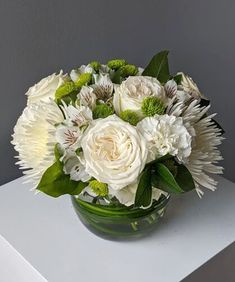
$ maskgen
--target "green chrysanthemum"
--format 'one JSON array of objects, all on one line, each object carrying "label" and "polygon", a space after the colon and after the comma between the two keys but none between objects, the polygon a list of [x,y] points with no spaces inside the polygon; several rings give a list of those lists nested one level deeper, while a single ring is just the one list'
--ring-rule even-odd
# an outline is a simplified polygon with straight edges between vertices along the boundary
[{"label": "green chrysanthemum", "polygon": [[101,64],[97,61],[93,61],[88,64],[97,72],[99,71]]},{"label": "green chrysanthemum", "polygon": [[137,114],[134,112],[130,110],[126,110],[120,113],[120,118],[125,121],[130,123],[130,124],[134,126],[139,122],[139,118]]},{"label": "green chrysanthemum", "polygon": [[142,104],[141,109],[144,115],[149,117],[152,116],[156,115],[156,114],[160,115],[164,114],[165,110],[165,106],[161,99],[160,99],[156,97],[147,97],[143,100]]},{"label": "green chrysanthemum", "polygon": [[59,101],[64,97],[72,93],[73,92],[78,90],[77,87],[73,81],[67,81],[56,90],[55,97],[56,101]]},{"label": "green chrysanthemum", "polygon": [[133,76],[135,76],[138,72],[138,68],[134,65],[129,64],[125,65],[120,68],[120,72],[122,77]]},{"label": "green chrysanthemum", "polygon": [[93,111],[93,118],[96,119],[101,118],[105,118],[114,113],[114,110],[112,108],[105,104],[100,104],[98,105],[97,105]]},{"label": "green chrysanthemum", "polygon": [[123,59],[116,59],[108,61],[107,65],[108,65],[109,68],[116,70],[123,66],[127,64],[127,62]]},{"label": "green chrysanthemum", "polygon": [[89,182],[89,186],[92,190],[97,196],[103,196],[103,197],[108,195],[108,185],[105,183],[100,182],[96,180],[93,180]]},{"label": "green chrysanthemum", "polygon": [[80,88],[81,87],[90,83],[92,79],[92,74],[90,73],[84,73],[80,75],[78,79],[75,83],[76,86]]}]

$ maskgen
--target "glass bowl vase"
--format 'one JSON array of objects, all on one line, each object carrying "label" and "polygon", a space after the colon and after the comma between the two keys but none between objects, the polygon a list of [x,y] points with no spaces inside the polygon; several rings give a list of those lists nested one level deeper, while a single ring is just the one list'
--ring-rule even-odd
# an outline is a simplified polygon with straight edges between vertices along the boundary
[{"label": "glass bowl vase", "polygon": [[85,226],[89,230],[96,235],[105,239],[114,240],[122,240],[142,237],[147,234],[156,227],[159,220],[164,214],[166,209],[167,204],[171,196],[166,196],[162,195],[158,201],[153,201],[152,205],[148,208],[144,209],[132,207],[109,205],[102,205],[100,204],[87,202],[81,199],[77,196],[71,196],[72,202],[75,210],[77,214],[81,221]]}]

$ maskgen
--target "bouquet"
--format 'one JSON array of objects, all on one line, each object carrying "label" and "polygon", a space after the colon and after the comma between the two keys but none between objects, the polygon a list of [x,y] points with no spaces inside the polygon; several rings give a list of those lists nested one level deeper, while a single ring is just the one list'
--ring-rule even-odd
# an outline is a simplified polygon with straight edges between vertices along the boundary
[{"label": "bouquet", "polygon": [[195,82],[187,75],[181,72],[171,76],[168,65],[168,51],[162,51],[154,56],[144,70],[121,59],[110,60],[104,65],[96,61],[72,70],[68,75],[61,71],[44,78],[34,86],[30,87],[27,93],[27,106],[15,125],[12,143],[18,153],[18,163],[24,171],[26,181],[32,182],[35,189],[54,197],[69,194],[85,202],[97,205],[123,207],[127,210],[138,209],[146,210],[161,199],[173,193],[180,194],[194,189],[201,198],[204,187],[214,191],[217,183],[210,175],[222,173],[223,169],[217,164],[222,158],[218,147],[221,143],[223,130],[214,119],[215,114],[207,114],[211,104],[200,91]]}]

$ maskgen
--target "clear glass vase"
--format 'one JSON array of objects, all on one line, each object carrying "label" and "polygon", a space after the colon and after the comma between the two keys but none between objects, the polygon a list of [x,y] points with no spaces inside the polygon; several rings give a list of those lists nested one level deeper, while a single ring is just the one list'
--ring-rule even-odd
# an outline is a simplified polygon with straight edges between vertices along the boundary
[{"label": "clear glass vase", "polygon": [[154,201],[150,207],[146,209],[142,209],[138,208],[121,206],[102,205],[100,204],[87,202],[81,199],[77,196],[73,196],[71,197],[74,208],[78,216],[82,222],[87,228],[89,230],[96,235],[105,239],[114,240],[122,240],[142,237],[147,234],[156,227],[159,220],[164,214],[166,209],[167,204],[171,196],[166,196],[162,195],[158,201]]}]

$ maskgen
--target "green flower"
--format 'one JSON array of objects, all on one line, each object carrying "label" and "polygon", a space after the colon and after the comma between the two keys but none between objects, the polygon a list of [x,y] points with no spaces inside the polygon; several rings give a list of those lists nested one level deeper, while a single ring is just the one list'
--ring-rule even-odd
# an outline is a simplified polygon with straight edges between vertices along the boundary
[{"label": "green flower", "polygon": [[138,68],[134,65],[129,64],[122,66],[120,69],[120,73],[122,77],[133,76],[135,76],[138,72]]},{"label": "green flower", "polygon": [[108,194],[108,185],[104,183],[100,182],[96,180],[93,180],[89,182],[89,186],[96,195],[101,196],[107,196]]},{"label": "green flower", "polygon": [[92,78],[92,74],[90,73],[82,73],[79,77],[77,81],[75,83],[76,86],[80,88],[85,85],[89,84],[91,82]]},{"label": "green flower", "polygon": [[114,113],[114,110],[112,108],[105,104],[100,104],[98,105],[97,105],[93,111],[93,118],[96,119],[101,118],[105,118]]},{"label": "green flower", "polygon": [[73,81],[69,81],[67,82],[66,82],[62,85],[56,90],[55,97],[56,101],[59,101],[64,97],[72,93],[73,92],[78,90],[77,87]]},{"label": "green flower", "polygon": [[88,64],[97,72],[99,71],[101,64],[97,61],[93,61]]},{"label": "green flower", "polygon": [[120,114],[120,118],[125,121],[130,123],[130,124],[134,126],[139,122],[139,118],[137,114],[134,112],[130,110],[124,110],[126,111],[122,111]]},{"label": "green flower", "polygon": [[116,59],[108,61],[107,65],[108,65],[109,68],[116,70],[123,66],[127,64],[127,62],[123,59]]},{"label": "green flower", "polygon": [[160,115],[164,114],[165,108],[165,106],[163,102],[159,98],[155,97],[145,97],[142,103],[141,109],[145,116],[149,116],[147,117],[153,116],[157,114]]}]

